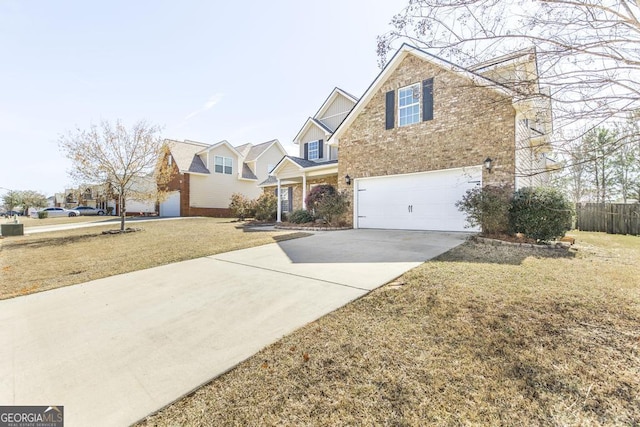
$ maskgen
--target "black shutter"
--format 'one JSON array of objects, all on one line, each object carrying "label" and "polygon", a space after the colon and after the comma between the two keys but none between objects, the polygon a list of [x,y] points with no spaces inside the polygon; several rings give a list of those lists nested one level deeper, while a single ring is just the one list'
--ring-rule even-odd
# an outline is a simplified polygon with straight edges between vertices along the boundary
[{"label": "black shutter", "polygon": [[433,120],[433,78],[422,81],[423,91],[423,109],[422,120],[424,121]]},{"label": "black shutter", "polygon": [[321,138],[318,142],[318,159],[322,159],[323,157],[323,141]]},{"label": "black shutter", "polygon": [[385,107],[386,111],[386,121],[385,125],[387,130],[394,128],[395,118],[395,91],[390,91],[386,93]]},{"label": "black shutter", "polygon": [[293,187],[288,187],[288,212],[293,212]]},{"label": "black shutter", "polygon": [[278,195],[278,189],[277,186],[274,190],[274,194],[276,197],[277,199]]},{"label": "black shutter", "polygon": [[307,160],[308,160],[308,143],[305,143],[304,146],[304,159]]}]

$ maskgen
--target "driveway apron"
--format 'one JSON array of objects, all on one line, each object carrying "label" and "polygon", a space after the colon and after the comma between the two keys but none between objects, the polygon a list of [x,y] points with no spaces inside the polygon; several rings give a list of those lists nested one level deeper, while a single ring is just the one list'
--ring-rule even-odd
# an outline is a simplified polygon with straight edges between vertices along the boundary
[{"label": "driveway apron", "polygon": [[318,233],[312,236],[186,261],[7,300],[0,301],[0,405],[59,405],[65,408],[65,426],[107,426],[128,425],[159,409],[230,369],[278,339],[384,284],[425,261],[462,243],[468,235],[460,233],[411,232],[376,230],[349,230]]}]

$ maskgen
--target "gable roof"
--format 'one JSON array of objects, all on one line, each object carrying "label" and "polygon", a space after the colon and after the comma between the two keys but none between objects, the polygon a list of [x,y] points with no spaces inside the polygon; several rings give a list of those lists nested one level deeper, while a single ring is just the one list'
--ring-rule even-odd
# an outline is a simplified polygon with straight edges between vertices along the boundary
[{"label": "gable roof", "polygon": [[185,140],[184,142],[173,140],[165,140],[169,147],[172,156],[178,168],[181,173],[188,172],[192,172],[191,168],[193,165],[194,169],[193,172],[198,173],[209,173],[209,172],[202,161],[197,154],[204,148],[208,146],[208,144]]},{"label": "gable roof", "polygon": [[447,60],[443,59],[407,43],[403,43],[390,60],[373,81],[353,108],[328,139],[330,141],[339,136],[355,119],[360,112],[390,76],[398,67],[407,56],[412,55],[446,70],[451,71],[471,80],[480,86],[486,87],[504,96],[511,97],[515,95],[514,91],[482,75],[464,68]]},{"label": "gable roof", "polygon": [[292,141],[297,144],[302,135],[313,125],[315,125],[327,134],[331,134],[336,129],[331,129],[318,119],[320,117],[326,112],[333,102],[338,96],[342,96],[356,104],[357,104],[358,98],[338,87],[335,87],[312,118],[310,116],[305,122]]},{"label": "gable roof", "polygon": [[279,146],[280,150],[284,153],[286,152],[277,139],[275,139],[253,146],[249,149],[246,155],[245,161],[249,162],[256,160],[272,146],[275,144]]},{"label": "gable roof", "polygon": [[309,117],[294,138],[293,142],[298,144],[301,137],[303,135],[307,132],[310,127],[314,125],[318,127],[322,131],[329,135],[334,131],[315,118]]},{"label": "gable roof", "polygon": [[254,146],[250,142],[234,148],[228,141],[224,140],[211,145],[194,141],[186,140],[184,142],[168,139],[164,142],[168,144],[172,156],[178,168],[181,173],[188,173],[211,174],[200,156],[200,155],[221,146],[225,146],[231,150],[238,158],[243,161],[242,170],[240,176],[244,179],[258,180],[258,178],[246,162],[256,161],[263,154],[273,146],[276,145],[282,153],[287,153],[278,140],[274,139]]},{"label": "gable roof", "polygon": [[231,151],[238,157],[241,157],[242,155],[237,149],[237,148],[232,146],[227,140],[222,140],[217,143],[203,147],[205,148],[201,150],[196,154],[203,154],[216,148],[223,146],[225,146]]},{"label": "gable roof", "polygon": [[321,117],[326,111],[338,95],[341,95],[355,103],[358,103],[358,98],[343,90],[335,86],[334,88],[327,98],[325,100],[319,109],[313,117],[316,118]]}]

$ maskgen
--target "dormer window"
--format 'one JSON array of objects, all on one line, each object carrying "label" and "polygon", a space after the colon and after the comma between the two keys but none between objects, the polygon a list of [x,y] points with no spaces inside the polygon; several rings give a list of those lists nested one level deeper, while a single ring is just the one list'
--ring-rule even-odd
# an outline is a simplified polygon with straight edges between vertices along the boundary
[{"label": "dormer window", "polygon": [[231,158],[220,156],[214,156],[214,169],[215,173],[222,173],[231,175],[233,169],[232,165],[234,160]]},{"label": "dormer window", "polygon": [[319,141],[313,141],[308,143],[308,159],[311,160],[317,160],[319,157]]},{"label": "dormer window", "polygon": [[398,105],[399,125],[400,127],[409,125],[420,122],[420,86],[418,83],[399,89],[398,98]]}]

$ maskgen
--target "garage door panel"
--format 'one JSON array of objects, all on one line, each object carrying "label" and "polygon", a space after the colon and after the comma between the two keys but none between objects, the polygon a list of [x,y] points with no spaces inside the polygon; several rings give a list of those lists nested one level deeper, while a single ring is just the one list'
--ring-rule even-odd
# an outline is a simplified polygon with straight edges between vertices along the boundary
[{"label": "garage door panel", "polygon": [[160,210],[159,215],[162,217],[176,217],[180,216],[180,192],[173,192],[168,195],[166,199],[160,203]]},{"label": "garage door panel", "polygon": [[357,180],[357,193],[355,202],[357,207],[356,223],[359,228],[409,229],[422,230],[465,231],[473,230],[465,228],[466,223],[464,215],[456,208],[455,203],[460,200],[467,190],[480,185],[482,169],[478,166],[473,167],[440,171]]}]

